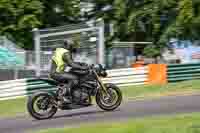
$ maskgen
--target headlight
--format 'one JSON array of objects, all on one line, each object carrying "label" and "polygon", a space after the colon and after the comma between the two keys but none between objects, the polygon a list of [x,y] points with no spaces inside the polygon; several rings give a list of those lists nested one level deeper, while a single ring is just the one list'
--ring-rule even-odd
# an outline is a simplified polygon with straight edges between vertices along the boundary
[{"label": "headlight", "polygon": [[95,65],[95,68],[106,70],[106,69],[105,65],[100,64],[96,64],[98,65]]},{"label": "headlight", "polygon": [[97,74],[101,77],[107,77],[107,74],[105,66],[100,64],[96,64],[98,65],[95,65],[95,67]]}]

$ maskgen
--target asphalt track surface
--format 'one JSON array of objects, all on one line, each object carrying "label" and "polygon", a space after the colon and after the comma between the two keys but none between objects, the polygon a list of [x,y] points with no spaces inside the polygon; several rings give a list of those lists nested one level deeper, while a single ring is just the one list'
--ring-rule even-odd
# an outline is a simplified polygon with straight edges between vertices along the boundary
[{"label": "asphalt track surface", "polygon": [[85,124],[99,122],[117,122],[129,119],[132,119],[142,117],[147,117],[157,115],[167,115],[184,113],[195,112],[200,112],[200,95],[193,95],[189,96],[175,96],[165,97],[157,99],[146,100],[136,101],[123,102],[120,108],[113,112],[105,112],[95,106],[75,110],[67,111],[59,111],[52,119],[48,120],[43,120],[41,121],[35,120],[30,117],[20,117],[13,119],[0,119],[0,133],[26,133],[32,131],[36,131],[40,129],[65,127],[69,126],[70,127],[78,126],[81,124]]}]

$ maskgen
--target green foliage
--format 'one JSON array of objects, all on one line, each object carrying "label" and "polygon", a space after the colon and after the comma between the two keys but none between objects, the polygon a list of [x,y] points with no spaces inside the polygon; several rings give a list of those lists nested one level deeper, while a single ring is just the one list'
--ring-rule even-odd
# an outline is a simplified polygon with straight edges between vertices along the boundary
[{"label": "green foliage", "polygon": [[43,27],[53,27],[63,25],[70,23],[78,23],[79,21],[80,5],[79,7],[80,1],[80,0],[46,0],[42,0],[42,2],[44,6],[43,14],[42,15]]},{"label": "green foliage", "polygon": [[78,22],[79,14],[80,10],[79,6],[80,0],[58,0],[60,1],[54,0],[11,0],[13,1],[7,0],[1,0],[0,3],[0,13],[1,11],[0,20],[0,35],[5,35],[10,39],[17,43],[20,46],[26,49],[33,49],[33,40],[32,29],[36,27],[39,28],[43,27],[42,28],[62,25],[64,24]]},{"label": "green foliage", "polygon": [[[123,41],[152,41],[156,48],[164,47],[166,43],[171,37],[175,37],[181,39],[199,39],[200,35],[200,0],[97,0],[93,1],[95,7],[89,14],[85,16],[87,19],[96,18],[102,17],[106,23],[113,23],[115,32],[113,36],[107,37],[108,41],[116,40]],[[72,23],[78,23],[81,21],[80,10],[80,0],[11,0],[1,0],[0,3],[0,35],[5,35],[16,42],[19,45],[27,49],[33,48],[32,41],[32,35],[31,31],[33,27],[43,28],[62,25]],[[108,5],[109,5],[113,8],[106,12],[101,10]]]},{"label": "green foliage", "polygon": [[146,57],[156,57],[160,55],[160,51],[158,47],[157,49],[155,45],[149,45],[145,47],[143,53]]},{"label": "green foliage", "polygon": [[[152,41],[155,46],[155,48],[159,50],[162,47],[166,46],[166,44],[170,38],[175,37],[181,39],[187,39],[191,40],[195,39],[199,39],[200,35],[199,29],[200,23],[200,1],[196,0],[133,0],[135,1],[129,0],[113,0],[111,4],[114,9],[104,14],[100,13],[102,17],[107,19],[107,21],[115,24],[115,33],[113,39],[118,39],[122,41]],[[109,13],[112,17],[111,16],[108,21],[107,17]],[[96,2],[97,6],[100,3]],[[148,48],[144,50],[147,51]]]},{"label": "green foliage", "polygon": [[31,47],[31,41],[32,37],[31,32],[32,28],[37,27],[38,27],[42,24],[40,18],[40,16],[43,10],[43,4],[38,0],[11,0],[13,1],[7,0],[1,0],[0,3],[0,13],[1,11],[0,20],[0,34],[8,36],[9,38],[15,41],[21,46],[25,48],[27,48]]}]

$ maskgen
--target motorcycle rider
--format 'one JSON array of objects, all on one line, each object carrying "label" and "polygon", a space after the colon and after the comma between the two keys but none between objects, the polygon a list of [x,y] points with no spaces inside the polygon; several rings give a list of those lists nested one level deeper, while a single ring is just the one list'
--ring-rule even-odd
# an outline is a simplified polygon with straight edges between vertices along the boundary
[{"label": "motorcycle rider", "polygon": [[83,66],[79,64],[81,63],[75,63],[72,58],[72,52],[76,49],[72,47],[74,45],[72,41],[70,40],[64,40],[64,44],[63,47],[56,48],[52,57],[52,60],[50,73],[50,77],[55,80],[59,82],[64,84],[65,85],[61,88],[62,92],[60,97],[63,102],[66,103],[70,103],[72,102],[71,93],[71,88],[78,83],[78,75],[72,72],[71,69],[77,69],[82,71],[83,72],[87,73],[88,68],[89,67],[85,65]]}]

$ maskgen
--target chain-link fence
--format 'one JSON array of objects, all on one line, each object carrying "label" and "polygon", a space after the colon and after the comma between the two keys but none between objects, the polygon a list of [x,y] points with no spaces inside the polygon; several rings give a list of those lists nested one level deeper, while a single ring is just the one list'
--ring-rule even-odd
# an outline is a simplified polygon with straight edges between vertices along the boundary
[{"label": "chain-link fence", "polygon": [[35,43],[35,56],[36,54],[35,59],[37,68],[35,69],[37,73],[38,76],[43,75],[48,72],[49,68],[51,64],[51,59],[50,59],[52,55],[54,50],[59,47],[63,47],[63,44],[64,40],[69,39],[74,41],[75,43],[75,47],[77,47],[77,54],[73,54],[75,61],[82,61],[90,64],[94,64],[99,63],[104,64],[104,25],[101,21],[100,23],[85,23],[70,25],[52,28],[40,30],[35,29],[34,31],[35,35],[34,37]]},{"label": "chain-link fence", "polygon": [[[73,55],[73,60],[92,64],[101,63],[105,63],[108,69],[122,68],[126,68],[131,67],[133,63],[137,60],[137,55],[142,55],[142,51],[145,46],[152,42],[113,42],[112,47],[108,49],[104,49],[104,26],[102,25],[95,24],[90,25],[90,24],[83,23],[83,24],[70,25],[41,30],[36,30],[34,39],[35,41],[35,51],[25,51],[19,48],[14,44],[10,41],[3,38],[2,40],[0,37],[0,46],[8,49],[17,55],[19,59],[24,61],[24,64],[19,67],[21,68],[12,67],[12,69],[2,70],[2,73],[8,73],[9,80],[10,79],[23,78],[27,78],[37,76],[47,75],[49,72],[51,64],[51,60],[53,52],[56,48],[63,46],[63,41],[66,39],[74,40],[77,47],[77,53]],[[1,62],[0,64],[3,68],[7,68],[2,66]]]},{"label": "chain-link fence", "polygon": [[110,69],[121,68],[125,68],[132,67],[132,65],[140,58],[142,58],[146,61],[144,62],[149,62],[149,63],[153,62],[154,59],[146,58],[143,55],[143,50],[145,46],[151,44],[151,42],[113,42],[111,48],[107,49],[106,55],[107,67]]}]

